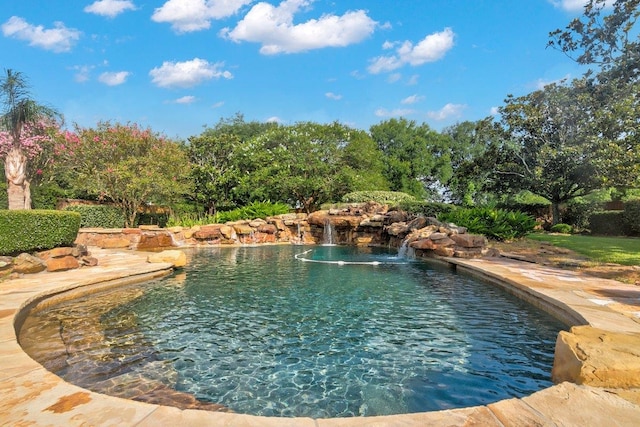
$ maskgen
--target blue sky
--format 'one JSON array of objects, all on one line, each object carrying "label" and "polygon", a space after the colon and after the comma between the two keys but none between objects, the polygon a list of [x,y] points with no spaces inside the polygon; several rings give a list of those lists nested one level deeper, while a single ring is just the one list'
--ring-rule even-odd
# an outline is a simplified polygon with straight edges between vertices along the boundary
[{"label": "blue sky", "polygon": [[102,120],[135,122],[171,137],[184,138],[201,133],[204,125],[214,126],[220,118],[242,113],[247,120],[272,121],[288,124],[306,120],[322,123],[337,121],[366,131],[371,125],[400,115],[438,130],[464,120],[477,120],[492,114],[508,94],[525,95],[546,83],[579,76],[583,71],[561,52],[547,47],[549,31],[564,27],[582,11],[585,0],[271,0],[11,0],[0,5],[0,68],[23,72],[29,80],[34,98],[63,112],[67,123],[90,127]]}]

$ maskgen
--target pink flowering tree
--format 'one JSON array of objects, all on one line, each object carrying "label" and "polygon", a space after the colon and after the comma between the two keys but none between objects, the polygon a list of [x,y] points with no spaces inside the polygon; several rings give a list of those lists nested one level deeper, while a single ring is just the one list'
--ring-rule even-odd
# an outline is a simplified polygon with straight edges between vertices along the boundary
[{"label": "pink flowering tree", "polygon": [[4,109],[0,119],[0,158],[4,158],[4,168],[7,185],[8,201],[8,209],[31,209],[30,179],[34,174],[38,174],[42,169],[30,170],[29,162],[39,158],[40,162],[45,161],[42,157],[45,146],[52,141],[52,133],[58,126],[59,114],[50,108],[40,105],[30,98],[26,81],[21,73],[6,69],[6,73],[0,81],[0,94],[3,98]]},{"label": "pink flowering tree", "polygon": [[126,226],[133,226],[139,209],[146,204],[161,204],[168,203],[180,197],[189,190],[187,177],[189,172],[189,164],[186,152],[180,144],[150,130],[141,128],[135,124],[113,124],[109,122],[99,122],[95,128],[84,128],[76,126],[74,132],[68,131],[62,132],[54,149],[54,155],[71,174],[76,189],[95,196],[100,200],[111,202],[120,207],[125,214]]}]

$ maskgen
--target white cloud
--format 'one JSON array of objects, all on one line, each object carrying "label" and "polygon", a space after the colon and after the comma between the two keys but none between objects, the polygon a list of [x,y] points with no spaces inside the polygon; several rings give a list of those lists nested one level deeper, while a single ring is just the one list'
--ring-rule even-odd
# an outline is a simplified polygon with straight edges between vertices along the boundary
[{"label": "white cloud", "polygon": [[411,109],[401,109],[387,110],[383,108],[379,108],[373,113],[378,117],[397,117],[410,115],[415,113],[415,111]]},{"label": "white cloud", "polygon": [[98,81],[105,84],[109,86],[116,86],[125,83],[127,78],[131,72],[121,71],[119,72],[104,72],[98,77]]},{"label": "white cloud", "polygon": [[283,120],[280,118],[276,116],[271,116],[273,117],[269,117],[266,121],[268,123],[283,123]]},{"label": "white cloud", "polygon": [[38,47],[55,52],[65,52],[70,51],[72,47],[79,39],[82,33],[75,29],[65,27],[62,22],[54,22],[54,28],[50,29],[44,29],[43,26],[37,26],[30,24],[21,17],[13,16],[2,25],[2,31],[5,37],[11,37],[22,40],[28,41],[29,45]]},{"label": "white cloud", "polygon": [[437,111],[431,111],[427,113],[428,117],[434,120],[439,121],[445,120],[454,117],[460,117],[463,110],[467,108],[467,106],[463,104],[456,104],[448,103],[441,109]]},{"label": "white cloud", "polygon": [[190,32],[209,29],[211,24],[211,20],[221,19],[226,18],[235,14],[244,6],[249,4],[254,0],[168,0],[160,7],[155,9],[151,19],[156,22],[163,23],[170,23],[173,30],[179,33]]},{"label": "white cloud", "polygon": [[407,82],[407,85],[411,85],[409,86],[415,85],[418,83],[419,79],[419,75],[415,74],[411,76]]},{"label": "white cloud", "polygon": [[342,99],[342,95],[331,93],[333,92],[329,92],[325,93],[325,95],[328,99],[337,100],[338,100]]},{"label": "white cloud", "polygon": [[390,83],[394,83],[400,80],[402,76],[402,74],[400,73],[393,73],[388,76],[387,81]]},{"label": "white cloud", "polygon": [[153,83],[160,87],[177,87],[186,88],[195,86],[207,80],[223,78],[230,79],[234,76],[228,71],[222,69],[224,63],[209,63],[208,61],[198,58],[192,60],[183,62],[174,62],[164,61],[161,67],[156,67],[149,72]]},{"label": "white cloud", "polygon": [[490,115],[495,116],[499,114],[499,107],[498,107],[495,106],[490,108]]},{"label": "white cloud", "polygon": [[[418,66],[428,62],[434,62],[441,59],[454,45],[454,39],[455,35],[451,28],[446,28],[441,32],[434,33],[427,36],[421,41],[415,45],[410,41],[394,44],[396,50],[394,55],[384,56],[380,56],[371,60],[368,69],[371,74],[376,74],[393,71],[405,65]],[[386,41],[382,48],[388,49],[390,45]]]},{"label": "white cloud", "polygon": [[175,103],[180,104],[190,104],[195,102],[196,101],[196,97],[191,95],[187,95],[179,98],[175,100]]},{"label": "white cloud", "polygon": [[212,105],[212,108],[219,108],[223,106],[224,105],[224,101],[220,101]]},{"label": "white cloud", "polygon": [[545,86],[552,84],[561,84],[571,78],[571,74],[568,74],[563,77],[555,80],[549,80],[539,79],[535,82],[534,87],[535,85],[536,90],[540,90],[544,89]]},{"label": "white cloud", "polygon": [[90,74],[91,70],[95,68],[95,66],[83,65],[81,66],[74,66],[70,68],[76,72],[74,76],[74,80],[79,83],[83,83],[89,80],[90,78]]},{"label": "white cloud", "polygon": [[[582,12],[585,6],[588,2],[588,0],[549,0],[555,7],[563,9],[569,12]],[[615,0],[609,0],[605,2],[605,7],[611,7],[615,2]]]},{"label": "white cloud", "polygon": [[231,31],[228,27],[221,31],[221,35],[235,42],[247,41],[261,43],[260,53],[267,55],[286,53],[296,53],[328,47],[344,47],[361,41],[372,34],[377,24],[362,10],[350,11],[341,16],[326,14],[317,19],[311,19],[301,24],[294,24],[293,19],[295,14],[303,8],[311,4],[312,0],[284,0],[277,7],[265,2],[261,2],[253,6],[244,18]]},{"label": "white cloud", "polygon": [[133,2],[129,0],[98,0],[84,8],[84,12],[91,13],[112,18],[128,10],[135,10],[136,8]]},{"label": "white cloud", "polygon": [[406,98],[401,101],[401,104],[408,105],[414,104],[419,102],[423,100],[424,98],[424,96],[414,95],[412,95]]}]

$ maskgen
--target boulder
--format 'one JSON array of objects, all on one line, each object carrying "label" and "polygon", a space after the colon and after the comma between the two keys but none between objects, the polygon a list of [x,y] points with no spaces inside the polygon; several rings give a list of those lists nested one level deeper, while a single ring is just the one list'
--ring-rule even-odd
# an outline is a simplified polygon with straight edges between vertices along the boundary
[{"label": "boulder", "polygon": [[50,258],[46,261],[46,271],[51,272],[65,271],[78,268],[80,266],[78,261],[74,256],[68,255],[69,256]]},{"label": "boulder", "polygon": [[433,240],[427,238],[425,239],[415,240],[409,244],[409,247],[416,249],[425,250],[433,250],[437,248],[437,246]]},{"label": "boulder", "polygon": [[147,262],[152,263],[169,263],[173,265],[173,267],[184,267],[187,262],[186,254],[182,251],[178,250],[166,250],[164,251],[150,254],[147,258]]},{"label": "boulder", "polygon": [[41,272],[47,269],[47,265],[43,260],[39,258],[25,253],[23,253],[15,257],[13,261],[14,265],[13,269],[15,273],[24,274],[32,274]]},{"label": "boulder", "polygon": [[456,245],[465,248],[479,248],[483,247],[488,243],[485,237],[481,235],[465,234],[453,234],[449,237],[456,242]]},{"label": "boulder", "polygon": [[630,334],[607,331],[587,326],[574,326],[569,331],[560,331],[556,343],[552,375],[552,379],[556,384],[565,381],[597,387],[618,388],[627,389],[640,387],[640,334]]},{"label": "boulder", "polygon": [[207,226],[202,226],[194,232],[192,236],[198,240],[211,240],[220,239],[222,236],[221,230],[222,225],[205,225]]},{"label": "boulder", "polygon": [[103,249],[115,249],[128,248],[131,243],[129,239],[122,237],[106,237],[108,238],[101,239],[97,242],[97,246]]}]

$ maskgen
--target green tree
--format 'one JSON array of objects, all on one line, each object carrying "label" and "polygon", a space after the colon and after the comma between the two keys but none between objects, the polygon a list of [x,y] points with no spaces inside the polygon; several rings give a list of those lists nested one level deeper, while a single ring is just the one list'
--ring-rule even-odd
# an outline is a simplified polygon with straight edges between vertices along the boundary
[{"label": "green tree", "polygon": [[428,196],[436,197],[442,183],[448,181],[451,175],[450,161],[448,149],[449,138],[431,129],[426,124],[418,125],[414,122],[403,118],[397,119],[393,118],[370,127],[371,136],[384,156],[385,168],[385,175],[391,190],[403,192],[422,198]]},{"label": "green tree", "polygon": [[134,124],[112,124],[108,122],[101,122],[94,128],[83,128],[76,125],[75,132],[64,132],[55,150],[63,160],[59,166],[67,169],[71,172],[72,184],[79,190],[95,196],[99,199],[112,202],[121,208],[125,214],[126,226],[133,226],[139,209],[146,204],[158,204],[169,203],[189,190],[187,177],[189,172],[189,163],[186,151],[181,145],[147,129],[142,129]]},{"label": "green tree", "polygon": [[449,156],[451,164],[452,174],[446,186],[447,197],[454,203],[469,206],[486,202],[488,197],[485,187],[488,179],[487,174],[488,170],[479,168],[478,159],[482,157],[496,137],[495,127],[492,116],[475,122],[465,121],[446,128],[441,132],[450,138],[449,147]]},{"label": "green tree", "polygon": [[325,124],[304,122],[289,126],[280,126],[274,127],[243,144],[236,152],[238,169],[243,172],[235,192],[244,204],[254,201],[267,200],[283,202],[310,212],[317,209],[321,204],[339,199],[345,192],[352,191],[346,187],[353,184],[353,180],[362,182],[355,178],[362,169],[345,163],[342,151],[352,143],[357,144],[356,140],[363,137],[361,133],[339,123]]},{"label": "green tree", "polygon": [[7,69],[4,76],[0,81],[0,94],[3,98],[4,110],[0,118],[0,156],[4,158],[4,170],[7,184],[8,202],[8,209],[31,209],[31,201],[30,180],[40,169],[30,170],[28,161],[39,156],[43,150],[44,146],[51,140],[51,134],[58,128],[61,117],[54,109],[40,104],[31,98],[27,81],[23,74]]},{"label": "green tree", "polygon": [[592,124],[592,137],[595,142],[601,168],[606,170],[607,184],[621,189],[640,186],[640,120],[640,99],[637,95],[640,91],[640,29],[637,23],[640,16],[640,0],[589,0],[586,4],[583,15],[571,21],[563,31],[559,29],[550,33],[550,45],[559,49],[579,63],[590,67],[585,77],[591,93],[592,105],[589,113]]},{"label": "green tree", "polygon": [[503,142],[490,148],[486,154],[486,160],[496,163],[493,170],[496,187],[506,188],[514,192],[528,190],[549,200],[553,208],[553,225],[559,221],[559,210],[560,204],[579,196],[584,196],[593,190],[602,186],[603,180],[602,172],[598,168],[598,159],[592,143],[588,110],[591,105],[590,96],[584,88],[583,81],[574,81],[572,85],[550,84],[543,89],[521,97],[509,96],[500,111],[504,135]]}]

